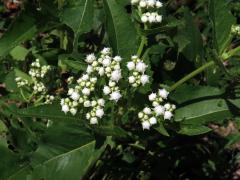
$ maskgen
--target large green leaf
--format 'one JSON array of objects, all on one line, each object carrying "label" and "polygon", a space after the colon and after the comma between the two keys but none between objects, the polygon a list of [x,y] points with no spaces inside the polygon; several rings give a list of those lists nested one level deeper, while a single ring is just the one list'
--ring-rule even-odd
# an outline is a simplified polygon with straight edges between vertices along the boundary
[{"label": "large green leaf", "polygon": [[214,43],[215,47],[218,51],[219,54],[222,54],[225,49],[229,44],[231,40],[231,28],[232,26],[236,21],[234,17],[231,13],[230,10],[227,5],[227,1],[223,0],[210,0],[209,5],[209,12],[211,23],[212,23]]},{"label": "large green leaf", "polygon": [[215,87],[209,86],[197,86],[187,85],[183,85],[177,89],[171,94],[170,98],[180,104],[185,102],[197,99],[206,98],[210,98],[215,96],[219,96],[223,94],[224,92],[224,90]]},{"label": "large green leaf", "polygon": [[93,22],[93,11],[94,13],[93,4],[93,0],[73,0],[69,2],[66,8],[65,7],[61,15],[62,22],[71,27],[74,32],[75,36],[74,43],[75,48],[77,48],[77,44],[78,38],[80,34],[85,33],[91,30]]},{"label": "large green leaf", "polygon": [[115,53],[120,55],[124,58],[128,58],[132,55],[136,53],[136,48],[138,45],[137,37],[137,33],[135,28],[133,22],[131,22],[130,16],[127,14],[123,7],[114,0],[104,0],[104,8],[106,16],[106,25],[108,37],[109,42]]},{"label": "large green leaf", "polygon": [[231,114],[227,105],[226,101],[222,99],[214,99],[210,100],[206,100],[191,104],[177,109],[175,113],[175,120],[178,121],[182,121],[187,124],[204,124],[208,122],[217,121],[221,121],[231,116]]},{"label": "large green leaf", "polygon": [[182,126],[181,124],[180,130],[177,132],[180,134],[192,136],[197,135],[204,134],[209,132],[213,129],[211,129],[205,126],[197,124],[198,125],[194,125],[184,124]]},{"label": "large green leaf", "polygon": [[35,21],[35,19],[30,16],[24,14],[20,16],[16,21],[4,35],[0,40],[0,58],[2,58],[7,55],[10,51],[24,41],[31,39],[37,32],[37,24]]}]

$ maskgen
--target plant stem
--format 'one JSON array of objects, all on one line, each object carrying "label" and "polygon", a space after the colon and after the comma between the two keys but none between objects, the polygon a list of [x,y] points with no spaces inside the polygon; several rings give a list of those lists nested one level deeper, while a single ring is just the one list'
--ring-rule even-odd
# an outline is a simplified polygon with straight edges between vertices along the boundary
[{"label": "plant stem", "polygon": [[23,98],[26,102],[29,102],[30,101],[24,94],[21,88],[20,89],[20,93]]},{"label": "plant stem", "polygon": [[207,63],[195,70],[186,76],[181,79],[169,88],[169,92],[170,92],[176,89],[176,88],[192,78],[203,71],[209,67],[214,65],[215,64],[214,61],[211,61]]},{"label": "plant stem", "polygon": [[146,41],[145,37],[142,37],[141,40],[141,42],[137,52],[137,56],[140,57],[142,53],[144,46],[146,42]]}]

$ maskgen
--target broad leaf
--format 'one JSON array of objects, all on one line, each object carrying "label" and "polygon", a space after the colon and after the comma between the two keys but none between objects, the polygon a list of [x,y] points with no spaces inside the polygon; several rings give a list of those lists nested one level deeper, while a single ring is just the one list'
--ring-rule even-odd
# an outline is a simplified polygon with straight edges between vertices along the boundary
[{"label": "broad leaf", "polygon": [[213,129],[208,128],[208,127],[201,125],[195,125],[183,124],[182,126],[181,124],[180,131],[177,132],[180,134],[187,135],[191,136],[203,134],[210,132]]},{"label": "broad leaf", "polygon": [[121,5],[116,2],[115,0],[104,0],[104,8],[106,16],[106,25],[108,37],[109,42],[114,51],[115,54],[119,54],[120,55],[124,58],[130,58],[131,55],[136,54],[136,50],[138,45],[137,37],[137,33],[133,23],[130,18],[130,17]]}]

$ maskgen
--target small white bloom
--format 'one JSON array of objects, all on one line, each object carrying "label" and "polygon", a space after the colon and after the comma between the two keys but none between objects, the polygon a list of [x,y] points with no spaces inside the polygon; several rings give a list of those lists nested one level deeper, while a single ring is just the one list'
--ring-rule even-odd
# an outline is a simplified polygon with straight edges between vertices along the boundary
[{"label": "small white bloom", "polygon": [[103,91],[105,95],[107,95],[111,93],[111,89],[107,86],[104,86]]},{"label": "small white bloom", "polygon": [[65,105],[62,106],[62,111],[66,114],[68,111],[69,113],[69,106],[65,104]]},{"label": "small white bloom", "polygon": [[140,1],[138,0],[131,0],[131,4],[135,5],[136,4]]},{"label": "small white bloom", "polygon": [[159,105],[159,102],[155,101],[151,104],[155,107]]},{"label": "small white bloom", "polygon": [[109,48],[105,48],[100,52],[104,55],[109,55],[111,53],[111,49]]},{"label": "small white bloom", "polygon": [[170,111],[166,111],[164,114],[164,119],[170,120],[171,119],[173,115]]},{"label": "small white bloom", "polygon": [[162,21],[162,16],[160,15],[156,15],[155,20],[157,21],[155,22],[161,23]]},{"label": "small white bloom", "polygon": [[72,94],[74,91],[73,87],[72,89],[71,87],[68,91],[68,95],[72,95]]},{"label": "small white bloom", "polygon": [[114,100],[115,102],[119,102],[118,101],[122,96],[119,91],[114,91],[116,92],[112,92],[110,95],[110,100]]},{"label": "small white bloom", "polygon": [[96,77],[92,77],[90,80],[90,82],[95,83],[97,82],[97,78]]},{"label": "small white bloom", "polygon": [[157,8],[161,8],[163,5],[160,1],[156,1],[155,5]]},{"label": "small white bloom", "polygon": [[118,82],[120,80],[122,76],[121,75],[121,71],[119,70],[114,70],[111,74],[111,80]]},{"label": "small white bloom", "polygon": [[147,2],[147,6],[152,7],[154,7],[156,1],[154,0],[148,0]]},{"label": "small white bloom", "polygon": [[88,56],[87,54],[86,61],[87,63],[91,63],[96,60],[96,58],[94,54],[89,54]]},{"label": "small white bloom", "polygon": [[159,105],[159,106],[154,107],[154,112],[155,112],[157,116],[162,115],[164,114],[165,110],[163,106]]},{"label": "small white bloom", "polygon": [[77,111],[77,109],[73,108],[72,109],[71,107],[70,112],[73,116],[76,115]]},{"label": "small white bloom", "polygon": [[156,18],[154,14],[151,14],[148,18],[149,22],[152,23],[156,22]]},{"label": "small white bloom", "polygon": [[115,60],[113,61],[120,62],[122,61],[122,58],[119,56],[115,56],[113,59]]},{"label": "small white bloom", "polygon": [[151,109],[149,107],[145,107],[143,110],[144,113],[150,115],[151,113]]},{"label": "small white bloom", "polygon": [[138,62],[136,66],[136,70],[139,72],[140,72],[144,73],[147,67],[147,65],[146,64],[142,62]]},{"label": "small white bloom", "polygon": [[164,105],[164,107],[167,111],[170,110],[171,106],[168,102],[167,104]]},{"label": "small white bloom", "polygon": [[148,5],[147,4],[145,0],[141,0],[139,4],[139,6],[142,8],[144,8]]},{"label": "small white bloom", "polygon": [[148,96],[150,101],[154,101],[156,99],[157,95],[156,93],[152,93]]},{"label": "small white bloom", "polygon": [[90,120],[90,124],[98,124],[98,121],[96,117],[92,117]]},{"label": "small white bloom", "polygon": [[90,74],[93,72],[93,67],[90,65],[88,65],[86,71],[89,75]]},{"label": "small white bloom", "polygon": [[172,110],[175,110],[176,109],[176,105],[172,105]]},{"label": "small white bloom", "polygon": [[146,15],[142,15],[141,18],[141,22],[144,23],[148,22],[148,17]]},{"label": "small white bloom", "polygon": [[150,124],[153,125],[157,124],[157,119],[155,117],[151,117],[149,120]]},{"label": "small white bloom", "polygon": [[90,107],[91,106],[91,102],[88,100],[84,102],[84,107]]},{"label": "small white bloom", "polygon": [[102,99],[98,99],[98,101],[97,101],[100,106],[104,106],[105,104],[105,100],[101,98]]},{"label": "small white bloom", "polygon": [[143,121],[142,124],[143,131],[144,130],[146,129],[149,130],[151,125],[148,121]]},{"label": "small white bloom", "polygon": [[101,117],[105,114],[104,113],[103,109],[97,109],[96,112],[96,116],[100,118],[103,118]]},{"label": "small white bloom", "polygon": [[98,74],[101,76],[105,75],[104,74],[104,68],[102,67],[100,67],[98,71]]},{"label": "small white bloom", "polygon": [[78,92],[74,92],[71,94],[71,98],[75,101],[77,101],[80,97],[79,93]]},{"label": "small white bloom", "polygon": [[141,80],[142,85],[144,85],[149,82],[149,76],[147,75],[142,75],[140,80]]},{"label": "small white bloom", "polygon": [[83,94],[87,96],[90,95],[90,89],[88,88],[84,88],[82,91]]},{"label": "small white bloom", "polygon": [[145,116],[144,115],[143,112],[139,112],[138,114],[138,118],[141,119]]},{"label": "small white bloom", "polygon": [[98,104],[97,103],[94,99],[91,103],[91,106],[94,107]]},{"label": "small white bloom", "polygon": [[89,79],[89,75],[88,74],[84,74],[81,79],[85,81],[87,81]]},{"label": "small white bloom", "polygon": [[135,83],[136,80],[134,76],[131,76],[127,79],[130,81],[128,82],[132,84]]},{"label": "small white bloom", "polygon": [[116,86],[116,82],[112,81],[110,81],[109,84],[110,87],[112,87]]},{"label": "small white bloom", "polygon": [[168,92],[164,89],[160,89],[158,93],[160,94],[158,95],[164,99],[167,99],[169,92]]},{"label": "small white bloom", "polygon": [[108,66],[111,64],[111,59],[110,58],[107,58],[103,59],[103,63],[102,61],[103,66],[107,67]]},{"label": "small white bloom", "polygon": [[135,63],[131,61],[127,63],[127,67],[130,71],[135,69]]},{"label": "small white bloom", "polygon": [[90,119],[91,117],[90,113],[87,113],[86,115],[86,119]]}]

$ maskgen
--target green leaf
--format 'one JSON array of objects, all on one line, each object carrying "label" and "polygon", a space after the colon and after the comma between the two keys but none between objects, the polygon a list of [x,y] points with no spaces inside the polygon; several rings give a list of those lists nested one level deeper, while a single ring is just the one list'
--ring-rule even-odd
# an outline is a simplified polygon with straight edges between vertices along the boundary
[{"label": "green leaf", "polygon": [[33,81],[31,77],[29,75],[22,71],[16,68],[14,70],[16,78],[17,77],[21,77],[21,78],[26,80],[30,83],[33,83]]},{"label": "green leaf", "polygon": [[240,98],[238,99],[228,99],[229,102],[235,106],[240,109]]},{"label": "green leaf", "polygon": [[213,99],[211,100],[206,100],[194,103],[177,109],[175,113],[175,121],[182,121],[186,124],[203,124],[214,121],[222,121],[226,118],[231,117],[231,114],[229,109],[225,100],[221,99]]},{"label": "green leaf", "polygon": [[170,95],[170,99],[176,101],[178,104],[185,103],[185,102],[197,99],[206,98],[210,98],[215,96],[219,96],[223,94],[224,92],[224,90],[215,87],[209,86],[199,86],[187,85],[183,85],[178,88],[171,94]]},{"label": "green leaf", "polygon": [[61,17],[62,22],[69,26],[73,30],[75,35],[74,42],[74,48],[77,48],[77,44],[78,40],[80,34],[85,33],[91,30],[93,22],[94,12],[93,5],[93,0],[72,0],[72,2],[71,0],[66,8],[64,8],[64,9],[60,17]]},{"label": "green leaf", "polygon": [[236,20],[232,14],[231,14],[230,10],[227,5],[227,2],[224,0],[210,0],[209,3],[209,14],[212,25],[213,31],[214,45],[216,49],[217,49],[219,54],[222,54],[226,48],[227,48],[231,41],[231,28],[234,23],[235,25]]},{"label": "green leaf", "polygon": [[137,39],[137,33],[135,28],[133,22],[132,23],[129,15],[127,15],[127,14],[123,7],[114,0],[104,0],[104,8],[106,16],[106,28],[107,30],[108,38],[110,45],[113,49],[115,54],[119,54],[120,55],[124,58],[130,58],[131,54],[136,54],[138,42]]},{"label": "green leaf", "polygon": [[2,58],[7,55],[10,51],[24,41],[31,39],[37,32],[37,24],[35,21],[35,19],[30,16],[23,14],[23,15],[19,17],[16,21],[4,35],[0,40],[0,58]]},{"label": "green leaf", "polygon": [[195,61],[197,57],[202,57],[203,55],[203,43],[202,38],[200,32],[198,28],[195,24],[194,20],[189,10],[187,9],[185,9],[184,14],[185,26],[181,26],[178,28],[178,32],[176,37],[174,39],[177,44],[179,49],[178,52],[180,52],[182,51],[185,57],[190,61]]},{"label": "green leaf", "polygon": [[199,135],[207,133],[211,131],[212,129],[209,128],[205,126],[201,125],[195,125],[183,124],[182,126],[181,124],[180,130],[177,132],[180,134],[191,136]]},{"label": "green leaf", "polygon": [[156,130],[161,134],[165,136],[170,136],[166,129],[165,128],[162,122],[159,122],[158,126],[153,128]]},{"label": "green leaf", "polygon": [[29,50],[21,46],[16,46],[10,53],[10,54],[13,58],[14,59],[20,61],[24,61],[29,51]]}]

